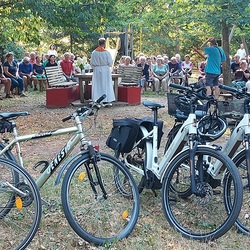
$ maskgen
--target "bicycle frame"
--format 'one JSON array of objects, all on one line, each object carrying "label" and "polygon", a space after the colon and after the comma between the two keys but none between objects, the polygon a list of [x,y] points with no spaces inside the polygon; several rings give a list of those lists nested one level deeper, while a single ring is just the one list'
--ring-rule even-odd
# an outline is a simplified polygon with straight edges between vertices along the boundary
[{"label": "bicycle frame", "polygon": [[[90,143],[86,141],[85,142],[82,124],[78,115],[75,119],[76,126],[50,131],[47,131],[34,134],[19,136],[18,135],[16,127],[14,127],[13,132],[14,139],[6,145],[4,149],[0,151],[0,157],[4,155],[5,152],[11,149],[16,146],[19,163],[24,168],[24,164],[20,144],[20,142],[36,139],[39,139],[47,137],[61,135],[69,133],[74,133],[74,134],[63,147],[55,156],[46,168],[41,174],[36,181],[38,188],[40,189],[53,173],[68,156],[79,142],[81,141],[82,145]],[[57,176],[61,176],[61,172],[65,170],[68,164],[65,164]],[[76,154],[73,158],[77,157]]]},{"label": "bicycle frame", "polygon": [[[185,121],[176,136],[170,147],[166,152],[160,162],[158,164],[158,151],[157,147],[158,143],[158,126],[154,125],[152,130],[148,132],[147,129],[142,126],[140,128],[143,134],[143,138],[142,138],[134,145],[134,149],[138,145],[139,145],[141,141],[146,140],[146,150],[148,150],[147,155],[146,169],[152,171],[156,176],[156,177],[162,181],[166,168],[173,159],[178,156],[179,151],[180,147],[182,150],[186,140],[187,141],[193,137],[191,136],[197,134],[196,119],[196,114],[191,113]],[[126,157],[124,157],[125,161],[125,165],[143,176],[145,172],[141,169],[131,164],[127,161]],[[153,139],[153,143],[151,142]]]},{"label": "bicycle frame", "polygon": [[242,119],[233,131],[223,151],[229,156],[232,157],[235,153],[242,141],[245,141],[244,135],[250,135],[250,114],[245,113]]}]

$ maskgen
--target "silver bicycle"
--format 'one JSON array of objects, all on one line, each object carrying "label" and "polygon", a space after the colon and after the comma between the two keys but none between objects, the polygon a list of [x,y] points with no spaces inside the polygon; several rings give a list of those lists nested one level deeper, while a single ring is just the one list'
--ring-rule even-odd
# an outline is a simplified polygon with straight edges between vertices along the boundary
[{"label": "silver bicycle", "polygon": [[[220,151],[220,147],[205,145],[201,145],[199,141],[199,136],[197,132],[197,120],[195,112],[195,108],[198,97],[194,95],[190,101],[191,112],[183,123],[169,147],[160,161],[158,157],[158,148],[160,144],[161,126],[158,117],[158,109],[165,107],[160,104],[146,101],[142,104],[152,110],[154,115],[150,122],[148,118],[142,119],[128,119],[124,125],[115,120],[111,133],[107,141],[107,145],[115,151],[116,157],[120,159],[130,170],[137,182],[140,192],[143,188],[154,189],[162,188],[162,206],[167,219],[171,226],[188,238],[207,241],[218,238],[227,232],[234,224],[240,212],[242,201],[242,185],[240,176],[238,171],[231,159]],[[231,182],[230,188],[231,192],[230,198],[231,205],[227,207],[226,203],[225,182]],[[175,84],[170,84],[170,86],[181,90],[188,89],[193,93],[192,87],[186,87]],[[133,135],[131,131],[138,125],[138,135]],[[127,129],[128,138],[123,138]],[[128,129],[129,126],[134,128]]]},{"label": "silver bicycle", "polygon": [[[32,134],[19,136],[17,130],[15,121],[18,117],[28,115],[28,112],[18,112],[0,113],[0,116],[4,122],[9,124],[8,130],[15,137],[6,144],[0,144],[0,157],[13,157],[11,150],[16,146],[17,154],[17,161],[23,166],[23,161],[20,143],[25,141],[72,133],[73,135],[66,144],[55,156],[51,162],[40,162],[36,165],[43,165],[42,173],[36,181],[39,190],[61,164],[62,166],[56,180],[56,185],[60,182],[63,172],[67,170],[62,182],[61,196],[63,209],[66,217],[70,225],[77,234],[87,241],[99,245],[106,244],[115,240],[127,237],[131,232],[136,224],[139,214],[139,193],[135,182],[130,172],[115,158],[107,154],[99,152],[98,148],[93,146],[90,141],[85,140],[84,128],[82,122],[88,117],[93,115],[96,118],[99,109],[103,106],[102,101],[105,97],[105,94],[89,107],[78,108],[73,114],[63,119],[63,121],[74,120],[75,125],[71,127]],[[81,151],[77,154],[68,158],[69,154],[78,145]]]}]

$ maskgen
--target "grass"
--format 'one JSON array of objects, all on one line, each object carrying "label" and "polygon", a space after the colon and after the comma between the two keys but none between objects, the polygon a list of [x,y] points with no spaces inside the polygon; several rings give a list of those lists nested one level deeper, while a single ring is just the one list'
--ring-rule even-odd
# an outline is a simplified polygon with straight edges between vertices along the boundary
[{"label": "grass", "polygon": [[[153,193],[149,190],[144,191],[141,195],[141,207],[139,220],[134,230],[128,238],[110,245],[104,246],[98,248],[86,242],[75,234],[68,224],[62,210],[60,195],[61,191],[61,183],[57,186],[54,185],[58,170],[52,177],[44,186],[41,190],[41,195],[45,201],[51,203],[50,207],[43,206],[43,214],[41,224],[36,236],[27,249],[32,250],[41,250],[45,249],[52,250],[58,250],[93,249],[146,250],[154,249],[189,250],[205,250],[248,249],[250,244],[250,238],[241,234],[233,227],[227,234],[215,241],[207,243],[203,243],[184,238],[172,228],[169,225],[162,211],[161,198],[161,194],[159,190],[157,192],[158,196],[154,197]],[[21,98],[17,97],[13,100],[6,100],[0,101],[0,106],[1,112],[12,111],[26,111],[30,112],[30,116],[18,118],[17,123],[20,134],[50,130],[68,125],[70,126],[71,122],[62,123],[61,119],[72,113],[77,108],[71,107],[60,109],[47,109],[45,106],[45,92],[35,92],[30,89],[28,98]],[[34,177],[39,175],[40,168],[35,170],[32,168],[38,160],[50,160],[57,151],[62,147],[69,137],[69,135],[30,141],[22,144],[23,154],[25,160],[26,168]],[[106,139],[111,129],[113,118],[151,116],[152,112],[148,110],[142,105],[136,106],[128,106],[107,108],[100,111],[99,119],[102,123],[102,129],[101,133],[94,133],[92,129],[88,133],[95,143],[100,143],[102,151],[112,153],[112,151],[105,146]],[[159,116],[164,122],[164,133],[161,144],[163,149],[167,139],[167,134],[174,121],[167,113],[166,109],[159,110]],[[153,92],[148,91],[142,95],[142,100],[148,100],[166,104],[166,97],[163,95],[155,96]]]}]

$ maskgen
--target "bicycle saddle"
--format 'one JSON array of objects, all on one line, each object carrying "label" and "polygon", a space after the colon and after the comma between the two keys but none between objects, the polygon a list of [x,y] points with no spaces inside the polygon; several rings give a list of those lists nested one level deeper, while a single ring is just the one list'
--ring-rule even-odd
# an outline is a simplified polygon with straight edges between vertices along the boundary
[{"label": "bicycle saddle", "polygon": [[145,106],[152,109],[153,108],[164,108],[165,106],[161,104],[148,101],[144,101],[143,104]]},{"label": "bicycle saddle", "polygon": [[26,111],[24,112],[10,112],[0,113],[0,117],[7,119],[10,118],[16,118],[16,117],[29,115],[30,114]]}]

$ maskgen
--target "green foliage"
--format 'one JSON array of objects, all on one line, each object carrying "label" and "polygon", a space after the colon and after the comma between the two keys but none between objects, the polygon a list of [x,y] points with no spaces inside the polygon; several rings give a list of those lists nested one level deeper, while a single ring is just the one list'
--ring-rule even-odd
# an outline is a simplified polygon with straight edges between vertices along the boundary
[{"label": "green foliage", "polygon": [[[237,26],[231,45],[232,52],[237,48],[240,42],[240,36],[244,35],[248,40],[250,27],[250,18],[249,14],[250,8],[248,1],[234,0],[174,0],[122,0],[118,1],[112,0],[42,0],[38,1],[30,0],[17,1],[7,0],[2,0],[0,4],[0,20],[5,23],[0,28],[0,49],[1,51],[11,42],[26,49],[47,52],[49,43],[55,43],[60,54],[70,50],[77,54],[88,57],[97,44],[97,39],[107,31],[116,31],[120,32],[124,31],[128,28],[133,29],[133,33],[135,54],[138,54],[141,50],[147,54],[161,54],[166,53],[170,56],[180,52],[183,55],[187,53],[196,54],[192,52],[192,46],[199,47],[209,37],[221,38],[221,27],[222,21],[225,21],[230,31],[235,24]],[[67,38],[70,43],[65,43],[63,39]]]}]

